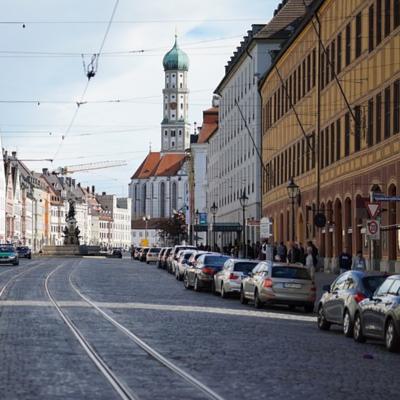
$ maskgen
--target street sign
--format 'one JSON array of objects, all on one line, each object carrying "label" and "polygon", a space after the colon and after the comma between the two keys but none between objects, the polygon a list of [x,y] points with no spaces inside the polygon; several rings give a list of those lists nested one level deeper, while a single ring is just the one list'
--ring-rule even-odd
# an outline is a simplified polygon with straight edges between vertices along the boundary
[{"label": "street sign", "polygon": [[378,214],[380,210],[380,205],[379,203],[371,202],[366,202],[366,207],[369,215],[371,219],[375,219]]},{"label": "street sign", "polygon": [[383,194],[374,192],[372,194],[372,199],[375,201],[381,201],[396,202],[400,202],[400,196],[387,196]]},{"label": "street sign", "polygon": [[272,235],[272,221],[267,217],[263,217],[260,221],[260,238],[263,239],[267,239],[271,237]]},{"label": "street sign", "polygon": [[199,224],[202,225],[207,224],[207,213],[199,213]]},{"label": "street sign", "polygon": [[379,240],[380,238],[380,222],[377,220],[369,220],[367,221],[366,232],[368,237],[372,240]]},{"label": "street sign", "polygon": [[314,223],[318,228],[322,228],[325,227],[327,221],[326,220],[326,216],[322,213],[317,213],[314,218]]}]

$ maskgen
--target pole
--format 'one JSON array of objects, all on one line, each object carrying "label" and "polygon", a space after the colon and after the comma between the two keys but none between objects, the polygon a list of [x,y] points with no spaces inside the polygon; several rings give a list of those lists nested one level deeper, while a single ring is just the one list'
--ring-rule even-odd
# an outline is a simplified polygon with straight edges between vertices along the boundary
[{"label": "pole", "polygon": [[317,62],[317,69],[318,73],[316,79],[317,77],[317,117],[316,136],[314,146],[314,154],[316,165],[316,204],[317,214],[320,210],[320,182],[321,170],[320,155],[321,151],[320,147],[321,121],[321,26],[318,18],[318,31]]},{"label": "pole", "polygon": [[217,215],[213,214],[213,230],[212,228],[213,232],[213,250],[215,250],[216,241],[215,232],[215,226],[216,216]]},{"label": "pole", "polygon": [[245,206],[243,206],[243,258],[247,258],[246,238],[246,234],[245,217]]},{"label": "pole", "polygon": [[292,207],[292,232],[291,239],[293,243],[295,240],[295,199],[293,198],[291,199]]}]

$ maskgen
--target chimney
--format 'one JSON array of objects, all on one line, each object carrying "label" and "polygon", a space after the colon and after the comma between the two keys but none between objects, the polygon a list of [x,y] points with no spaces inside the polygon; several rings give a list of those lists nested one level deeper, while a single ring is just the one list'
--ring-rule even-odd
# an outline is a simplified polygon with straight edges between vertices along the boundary
[{"label": "chimney", "polygon": [[42,174],[48,176],[49,175],[48,170],[48,168],[43,168],[42,170]]},{"label": "chimney", "polygon": [[89,194],[90,193],[90,189],[88,185],[86,188],[86,190]]},{"label": "chimney", "polygon": [[81,187],[81,183],[79,183],[81,182],[77,183],[77,187],[80,188]]},{"label": "chimney", "polygon": [[12,152],[12,156],[15,160],[16,159],[17,153],[18,152],[14,151]]},{"label": "chimney", "polygon": [[95,194],[95,186],[92,186],[92,194]]},{"label": "chimney", "polygon": [[102,196],[106,196],[106,192],[102,192]]}]

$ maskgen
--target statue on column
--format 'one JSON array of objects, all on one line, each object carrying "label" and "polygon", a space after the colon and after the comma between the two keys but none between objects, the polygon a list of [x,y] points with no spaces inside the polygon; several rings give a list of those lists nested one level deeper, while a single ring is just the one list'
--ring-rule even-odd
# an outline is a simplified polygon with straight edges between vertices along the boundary
[{"label": "statue on column", "polygon": [[80,245],[79,237],[80,231],[77,225],[77,222],[75,216],[75,202],[72,198],[68,200],[69,205],[69,209],[65,219],[67,224],[63,229],[64,237],[64,245]]}]

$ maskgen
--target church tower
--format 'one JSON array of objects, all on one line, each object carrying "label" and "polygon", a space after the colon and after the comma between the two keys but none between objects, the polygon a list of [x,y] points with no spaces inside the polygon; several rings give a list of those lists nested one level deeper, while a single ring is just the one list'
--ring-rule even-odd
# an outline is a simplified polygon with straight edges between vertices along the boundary
[{"label": "church tower", "polygon": [[189,91],[187,85],[187,75],[189,67],[189,59],[186,53],[179,48],[177,38],[175,34],[175,43],[172,49],[163,57],[163,63],[165,74],[165,87],[163,90],[163,119],[161,125],[161,153],[182,152],[189,147],[190,141],[190,125],[188,121],[188,97]]}]

